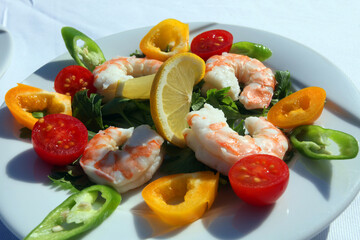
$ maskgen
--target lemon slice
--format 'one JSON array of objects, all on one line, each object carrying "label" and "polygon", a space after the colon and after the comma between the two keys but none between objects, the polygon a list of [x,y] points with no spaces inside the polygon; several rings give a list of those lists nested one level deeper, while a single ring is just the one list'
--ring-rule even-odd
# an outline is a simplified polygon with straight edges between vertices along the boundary
[{"label": "lemon slice", "polygon": [[150,92],[151,88],[155,75],[156,74],[150,74],[152,75],[148,75],[131,79],[119,84],[116,94],[117,97],[122,97],[132,99],[149,99],[150,97]]},{"label": "lemon slice", "polygon": [[151,112],[157,131],[168,141],[177,146],[181,147],[185,147],[185,141],[182,132],[188,125],[185,118],[190,109],[193,86],[199,82],[204,77],[205,71],[205,62],[195,54],[186,52],[177,54],[165,61],[156,73],[150,94],[150,104]]}]

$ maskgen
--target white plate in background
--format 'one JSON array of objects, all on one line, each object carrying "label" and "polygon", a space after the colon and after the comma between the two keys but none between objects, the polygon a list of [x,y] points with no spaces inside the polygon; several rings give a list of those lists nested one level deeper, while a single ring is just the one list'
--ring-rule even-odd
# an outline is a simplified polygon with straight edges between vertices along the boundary
[{"label": "white plate in background", "polygon": [[0,26],[0,79],[5,72],[9,66],[10,62],[11,62],[12,52],[12,39],[10,34],[5,27]]}]

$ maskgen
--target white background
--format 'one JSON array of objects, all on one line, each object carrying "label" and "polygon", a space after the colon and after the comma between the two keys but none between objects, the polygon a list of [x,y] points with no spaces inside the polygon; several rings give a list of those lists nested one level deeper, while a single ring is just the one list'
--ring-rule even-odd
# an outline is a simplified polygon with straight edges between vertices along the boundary
[{"label": "white background", "polygon": [[[83,0],[0,0],[0,22],[10,31],[13,41],[13,52],[11,62],[7,71],[0,79],[0,106],[4,101],[5,93],[43,65],[66,51],[60,32],[62,26],[71,26],[80,30],[95,39],[126,30],[153,25],[167,18],[174,18],[184,22],[217,22],[244,26],[264,30],[281,35],[301,43],[313,49],[336,65],[354,82],[356,87],[360,91],[360,80],[359,76],[360,57],[359,43],[360,35],[360,1],[354,0],[329,0],[325,1],[315,0],[292,1],[278,0],[269,1],[247,0],[216,1],[212,0],[203,1],[187,0],[178,1],[118,0],[87,1]],[[317,240],[360,239],[360,194],[351,205],[326,229],[313,239]],[[16,239],[0,222],[0,239]],[[307,62],[312,59],[302,59]],[[341,87],[341,78],[338,85]],[[3,57],[0,51],[0,58]]]}]

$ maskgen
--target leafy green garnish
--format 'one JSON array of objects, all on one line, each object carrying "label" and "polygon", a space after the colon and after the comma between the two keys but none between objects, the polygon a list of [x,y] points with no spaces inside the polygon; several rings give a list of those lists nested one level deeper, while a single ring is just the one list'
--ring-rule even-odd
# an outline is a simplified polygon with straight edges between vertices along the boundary
[{"label": "leafy green garnish", "polygon": [[291,88],[290,73],[287,71],[276,71],[275,76],[277,83],[277,84],[274,91],[273,100],[279,100],[286,97],[292,93]]},{"label": "leafy green garnish", "polygon": [[194,92],[192,93],[191,106],[191,110],[194,111],[201,110],[199,109],[203,108],[204,104],[206,103],[206,99],[202,97],[200,92]]},{"label": "leafy green garnish", "polygon": [[65,166],[55,166],[51,171],[51,172],[48,177],[52,181],[53,185],[61,189],[68,190],[72,192],[82,191],[81,190],[94,184],[89,179],[83,170],[79,163],[79,159],[73,163]]},{"label": "leafy green garnish", "polygon": [[179,148],[169,143],[164,143],[163,149],[165,150],[164,160],[160,168],[160,171],[167,174],[190,173],[200,171],[206,171],[211,169],[196,159],[195,154],[190,148]]},{"label": "leafy green garnish", "polygon": [[130,56],[135,56],[137,58],[145,58],[145,54],[144,54],[138,50],[135,50],[135,52],[130,54]]},{"label": "leafy green garnish", "polygon": [[98,133],[91,131],[89,131],[88,129],[88,141],[89,141]]},{"label": "leafy green garnish", "polygon": [[24,127],[20,129],[20,138],[25,139],[31,139],[31,137],[32,131],[29,129],[25,127]]},{"label": "leafy green garnish", "polygon": [[32,112],[32,116],[35,118],[39,119],[45,116],[46,115],[46,111],[39,111],[35,112]]},{"label": "leafy green garnish", "polygon": [[214,107],[219,109],[223,111],[226,118],[229,126],[240,134],[244,134],[245,130],[241,121],[243,117],[240,113],[238,108],[236,104],[227,93],[231,89],[229,87],[219,90],[215,89],[211,89],[207,91],[207,95],[206,99],[202,97],[199,90],[193,92],[192,98],[191,109],[194,111],[200,110],[204,105],[206,103],[211,105]]},{"label": "leafy green garnish", "polygon": [[84,123],[88,130],[96,132],[100,130],[104,129],[102,117],[101,107],[102,97],[97,94],[91,93],[89,98],[87,94],[87,90],[78,91],[74,96],[72,103],[72,115],[77,118]]},{"label": "leafy green garnish", "polygon": [[114,98],[113,100],[107,103],[103,106],[102,111],[103,119],[105,124],[108,125],[125,128],[134,127],[144,124],[147,124],[154,128],[154,124],[151,116],[150,109],[150,102],[147,100],[133,100],[121,98]]},{"label": "leafy green garnish", "polygon": [[227,93],[229,92],[230,88],[231,87],[227,87],[220,90],[212,89],[208,90],[207,92],[207,96],[206,103],[210,104],[214,107],[219,109],[223,111],[229,125],[232,126],[235,121],[236,120],[242,117],[241,116],[241,115],[236,104]]}]

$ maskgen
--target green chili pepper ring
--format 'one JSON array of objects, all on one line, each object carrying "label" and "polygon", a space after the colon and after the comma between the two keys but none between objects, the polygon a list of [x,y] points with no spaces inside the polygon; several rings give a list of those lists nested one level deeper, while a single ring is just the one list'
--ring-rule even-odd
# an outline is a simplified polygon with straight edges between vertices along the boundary
[{"label": "green chili pepper ring", "polygon": [[121,198],[120,194],[110,187],[101,185],[94,185],[72,195],[48,214],[42,222],[33,230],[29,234],[24,240],[42,240],[46,239],[53,240],[68,239],[78,235],[99,225],[114,211],[121,202]]},{"label": "green chili pepper ring", "polygon": [[[322,127],[314,125],[306,125],[295,128],[291,133],[290,139],[294,147],[302,154],[310,158],[315,159],[350,159],[356,157],[358,153],[359,149],[358,142],[353,136],[343,132],[335,130],[322,128]],[[334,149],[332,142],[336,145],[338,149],[334,153]]]},{"label": "green chili pepper ring", "polygon": [[[77,63],[81,66],[85,67],[91,71],[93,71],[95,67],[101,64],[106,60],[99,46],[90,38],[81,32],[71,27],[63,27],[61,30],[62,36],[69,53]],[[77,44],[78,39],[84,41],[84,45],[80,48]],[[81,55],[82,59],[79,59]]]},{"label": "green chili pepper ring", "polygon": [[270,57],[272,56],[272,51],[268,48],[260,44],[250,42],[242,41],[243,42],[238,42],[233,44],[230,50],[230,53],[242,54],[243,55],[249,56],[249,57],[258,59],[260,61],[264,61]]}]

